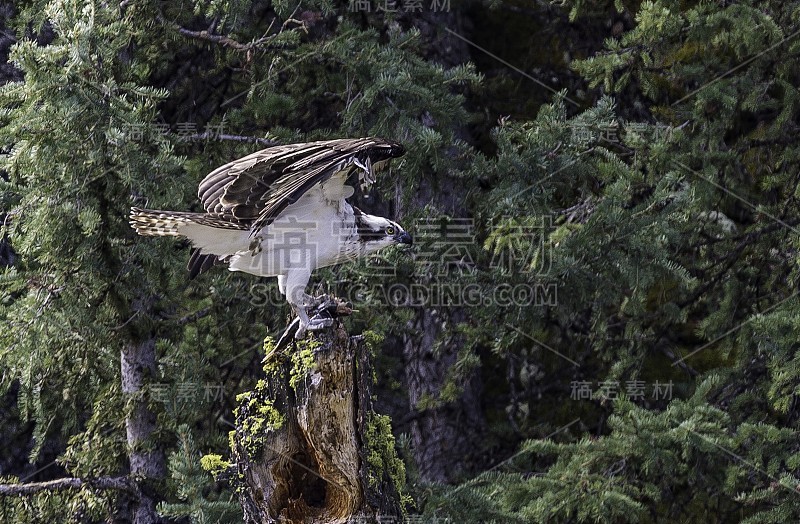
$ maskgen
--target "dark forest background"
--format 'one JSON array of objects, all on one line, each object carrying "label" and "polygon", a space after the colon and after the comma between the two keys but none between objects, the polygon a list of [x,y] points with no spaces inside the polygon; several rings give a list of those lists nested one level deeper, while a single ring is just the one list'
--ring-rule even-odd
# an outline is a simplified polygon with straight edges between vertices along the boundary
[{"label": "dark forest background", "polygon": [[[470,1],[186,0],[174,2],[53,0],[4,3],[0,7],[0,236],[0,480],[6,484],[143,475],[150,508],[137,507],[122,490],[88,487],[0,497],[0,522],[128,522],[145,509],[167,522],[241,522],[236,496],[200,466],[203,455],[227,455],[236,397],[262,378],[263,340],[280,334],[290,315],[273,282],[218,268],[190,282],[185,271],[188,247],[171,239],[138,239],[126,222],[130,206],[197,211],[196,185],[212,168],[269,145],[341,137],[377,136],[401,142],[408,151],[359,203],[365,211],[394,218],[416,236],[412,254],[392,250],[354,264],[317,272],[314,287],[350,299],[359,311],[347,322],[351,333],[367,332],[375,343],[376,410],[389,416],[406,472],[407,518],[419,522],[800,522],[800,301],[797,296],[800,210],[800,1]],[[139,381],[122,380],[121,357],[141,359]]]}]

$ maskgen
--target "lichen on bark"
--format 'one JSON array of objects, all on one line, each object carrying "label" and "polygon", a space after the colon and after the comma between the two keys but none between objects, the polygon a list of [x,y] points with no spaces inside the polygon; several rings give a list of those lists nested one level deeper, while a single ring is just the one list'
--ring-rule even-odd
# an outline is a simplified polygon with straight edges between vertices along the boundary
[{"label": "lichen on bark", "polygon": [[355,517],[369,521],[382,517],[402,515],[401,493],[405,485],[405,467],[396,452],[389,417],[376,413],[372,408],[371,389],[373,382],[372,357],[363,336],[351,337],[338,319],[331,329],[314,333],[302,341],[291,341],[286,348],[270,339],[265,340],[264,378],[251,390],[237,396],[236,428],[231,435],[231,456],[229,468],[222,456],[204,456],[204,465],[234,483],[248,522],[282,522],[343,523]]}]

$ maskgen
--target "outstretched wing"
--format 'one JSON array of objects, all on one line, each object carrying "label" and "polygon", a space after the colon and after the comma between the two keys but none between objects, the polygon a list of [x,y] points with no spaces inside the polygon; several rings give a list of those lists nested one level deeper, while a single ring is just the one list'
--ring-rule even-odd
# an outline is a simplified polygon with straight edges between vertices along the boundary
[{"label": "outstretched wing", "polygon": [[354,172],[358,172],[361,183],[374,181],[373,169],[378,169],[382,163],[404,153],[403,147],[396,143],[378,138],[363,138],[359,139],[342,139],[271,147],[234,161],[218,168],[205,177],[199,186],[198,195],[207,212],[249,225],[255,232],[268,225],[289,205],[295,202],[309,189],[344,171],[344,179]]}]

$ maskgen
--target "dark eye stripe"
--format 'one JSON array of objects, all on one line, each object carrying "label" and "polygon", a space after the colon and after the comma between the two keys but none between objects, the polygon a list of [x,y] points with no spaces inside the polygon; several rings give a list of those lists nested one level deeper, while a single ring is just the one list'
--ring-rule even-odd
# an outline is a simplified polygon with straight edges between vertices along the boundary
[{"label": "dark eye stripe", "polygon": [[382,230],[375,231],[369,228],[363,228],[359,227],[358,230],[359,241],[364,242],[376,241],[385,237],[385,232]]}]

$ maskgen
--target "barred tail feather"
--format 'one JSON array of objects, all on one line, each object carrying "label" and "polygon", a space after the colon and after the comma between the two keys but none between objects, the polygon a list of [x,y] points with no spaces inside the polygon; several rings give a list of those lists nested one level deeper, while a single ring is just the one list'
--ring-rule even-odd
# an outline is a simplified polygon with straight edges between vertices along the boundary
[{"label": "barred tail feather", "polygon": [[154,210],[131,207],[130,224],[141,236],[188,236],[180,230],[190,224],[205,226],[216,229],[233,230],[248,230],[246,226],[230,220],[205,213],[185,212]]},{"label": "barred tail feather", "polygon": [[211,214],[205,213],[181,212],[131,208],[130,223],[140,236],[168,236],[188,238],[195,247],[192,251],[188,267],[191,279],[212,267],[217,261],[227,259],[230,255],[248,248],[250,242],[249,229],[246,225]]},{"label": "barred tail feather", "polygon": [[170,236],[188,238],[196,248],[200,248],[202,254],[229,255],[248,248],[250,242],[249,235],[249,230],[247,226],[229,219],[206,213],[182,212],[167,211],[132,208],[129,222],[139,235],[150,236]]},{"label": "barred tail feather", "polygon": [[199,218],[200,213],[192,213],[165,211],[144,209],[133,207],[130,214],[130,224],[140,236],[182,236],[179,232],[180,227],[192,221],[193,218]]}]

